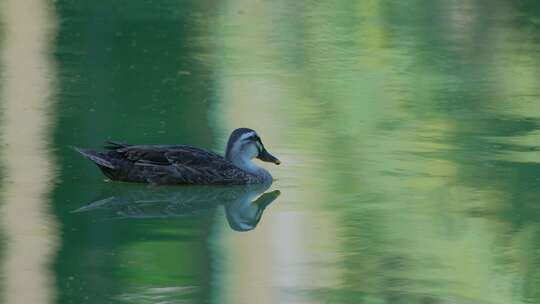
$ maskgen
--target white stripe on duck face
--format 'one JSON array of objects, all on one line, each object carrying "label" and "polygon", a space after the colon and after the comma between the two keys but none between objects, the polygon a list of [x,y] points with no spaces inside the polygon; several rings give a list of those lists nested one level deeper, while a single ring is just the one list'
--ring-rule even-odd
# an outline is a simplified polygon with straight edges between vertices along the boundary
[{"label": "white stripe on duck face", "polygon": [[[256,136],[257,136],[257,133],[255,131],[251,131],[241,135],[238,141],[238,143],[240,143],[245,140],[251,137]],[[261,141],[255,141],[255,145],[257,146],[257,150],[260,151],[263,149],[262,143],[259,142]]]},{"label": "white stripe on duck face", "polygon": [[248,132],[240,136],[239,141],[242,141],[248,138],[256,135],[256,132],[252,131],[250,132]]},{"label": "white stripe on duck face", "polygon": [[240,156],[241,147],[243,146],[244,139],[245,140],[257,134],[256,133],[255,131],[251,131],[243,134],[234,141],[231,150],[231,155],[234,157]]}]

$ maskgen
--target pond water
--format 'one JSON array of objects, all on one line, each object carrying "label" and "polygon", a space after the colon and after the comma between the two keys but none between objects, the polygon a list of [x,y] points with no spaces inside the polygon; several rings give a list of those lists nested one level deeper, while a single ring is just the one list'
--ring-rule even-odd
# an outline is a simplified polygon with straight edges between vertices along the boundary
[{"label": "pond water", "polygon": [[[540,303],[540,54],[540,2],[531,0],[352,1],[175,0],[153,1],[4,0],[0,4],[0,200],[0,303]],[[256,129],[269,151],[282,160],[282,166],[265,165],[277,179],[270,188],[158,187],[107,182],[95,166],[72,150],[71,146],[98,148],[108,139],[134,143],[186,143],[222,152],[229,133],[238,126]]]}]

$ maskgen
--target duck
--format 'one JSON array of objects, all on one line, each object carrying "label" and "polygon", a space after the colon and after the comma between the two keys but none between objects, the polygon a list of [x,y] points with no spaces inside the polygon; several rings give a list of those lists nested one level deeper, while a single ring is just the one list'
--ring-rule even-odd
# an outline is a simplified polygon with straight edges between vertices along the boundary
[{"label": "duck", "polygon": [[267,151],[256,131],[249,128],[237,128],[230,134],[226,147],[224,156],[214,152],[188,145],[132,145],[108,140],[104,151],[74,147],[75,150],[94,163],[108,179],[115,181],[145,183],[161,185],[183,184],[188,185],[227,185],[260,184],[272,183],[273,177],[266,169],[257,165],[252,159],[256,159],[278,165],[282,162]]}]

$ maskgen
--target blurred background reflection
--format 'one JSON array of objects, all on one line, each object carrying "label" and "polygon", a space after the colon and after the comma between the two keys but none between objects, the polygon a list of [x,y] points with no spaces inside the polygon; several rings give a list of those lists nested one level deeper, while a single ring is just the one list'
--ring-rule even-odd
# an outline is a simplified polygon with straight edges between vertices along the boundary
[{"label": "blurred background reflection", "polygon": [[50,212],[50,193],[54,189],[55,167],[55,159],[53,152],[52,129],[54,128],[56,67],[51,61],[52,43],[56,30],[56,17],[47,1],[23,1],[5,0],[0,3],[0,17],[2,34],[0,44],[0,128],[1,144],[0,148],[1,186],[0,224],[2,240],[0,302],[9,304],[14,303],[55,303],[56,293],[53,274],[51,268],[55,254],[60,233],[55,215]]},{"label": "blurred background reflection", "polygon": [[[24,2],[4,0],[0,15],[1,194],[1,291],[6,303],[491,303],[540,303],[540,182],[540,5],[535,1],[478,0],[432,1],[254,1],[250,0],[198,1],[193,0],[88,2],[68,0]],[[98,147],[107,139],[138,143],[186,143],[222,152],[230,130],[245,126],[258,130],[268,149],[283,161],[283,166],[267,166],[277,180],[262,192],[273,194],[270,207],[241,209],[250,220],[235,226],[234,211],[222,199],[208,198],[216,189],[202,194],[104,182],[100,172],[68,146]],[[196,210],[172,203],[178,196],[202,201]],[[162,205],[131,204],[149,197]],[[115,205],[102,205],[112,197]]]}]

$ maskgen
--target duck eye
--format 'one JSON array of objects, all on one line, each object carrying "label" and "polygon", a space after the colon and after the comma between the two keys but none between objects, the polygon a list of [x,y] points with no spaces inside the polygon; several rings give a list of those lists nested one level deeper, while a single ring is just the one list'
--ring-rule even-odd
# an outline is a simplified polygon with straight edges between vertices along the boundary
[{"label": "duck eye", "polygon": [[256,135],[246,138],[246,141],[250,141],[255,142],[260,141],[260,138],[257,136]]}]

